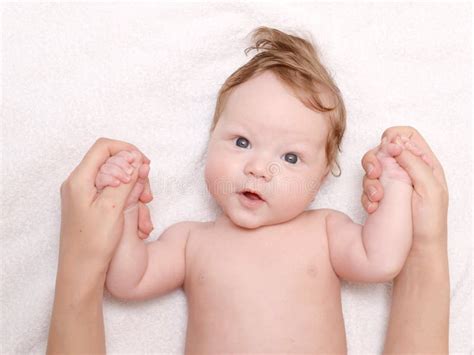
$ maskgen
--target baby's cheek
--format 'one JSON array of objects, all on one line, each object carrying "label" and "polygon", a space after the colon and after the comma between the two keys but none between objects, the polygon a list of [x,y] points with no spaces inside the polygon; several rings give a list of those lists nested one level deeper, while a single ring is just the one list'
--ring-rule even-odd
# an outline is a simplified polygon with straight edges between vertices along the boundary
[{"label": "baby's cheek", "polygon": [[214,198],[218,198],[232,188],[229,185],[229,181],[227,178],[226,173],[222,166],[222,164],[217,161],[213,160],[209,160],[206,165],[205,172],[205,180],[209,191]]}]

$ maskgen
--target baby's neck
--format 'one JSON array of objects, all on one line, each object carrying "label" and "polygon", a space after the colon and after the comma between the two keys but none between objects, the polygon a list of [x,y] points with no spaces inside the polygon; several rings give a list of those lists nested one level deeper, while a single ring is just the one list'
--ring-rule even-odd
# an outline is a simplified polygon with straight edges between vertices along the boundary
[{"label": "baby's neck", "polygon": [[256,234],[271,226],[266,225],[255,228],[250,228],[252,229],[242,227],[234,223],[228,215],[222,211],[220,211],[216,218],[214,224],[216,227],[220,227],[230,229],[237,231],[242,232],[249,234]]},{"label": "baby's neck", "polygon": [[215,221],[215,225],[218,226],[229,228],[241,228],[235,224],[227,215],[226,213],[225,213],[221,210],[217,216]]}]

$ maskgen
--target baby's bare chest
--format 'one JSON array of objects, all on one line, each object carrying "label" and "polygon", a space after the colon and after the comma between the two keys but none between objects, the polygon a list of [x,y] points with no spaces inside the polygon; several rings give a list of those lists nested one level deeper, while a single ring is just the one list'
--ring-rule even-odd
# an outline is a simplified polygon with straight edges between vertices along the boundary
[{"label": "baby's bare chest", "polygon": [[314,344],[314,333],[319,332],[324,339],[325,330],[341,332],[340,320],[342,316],[340,309],[340,284],[330,265],[325,228],[268,229],[268,234],[225,234],[225,230],[209,228],[200,233],[192,235],[188,241],[186,255],[186,276],[184,288],[188,302],[188,347],[199,339],[215,339],[215,334],[227,334],[224,344],[222,339],[214,345],[219,346],[246,339],[247,344],[263,344],[262,339],[268,337],[268,343],[276,345],[272,339],[280,339],[283,333],[288,337],[281,340],[285,344],[296,339],[302,344]]},{"label": "baby's bare chest", "polygon": [[335,276],[330,263],[327,240],[324,226],[316,223],[307,226],[295,225],[291,228],[287,226],[281,227],[275,226],[259,233],[245,232],[215,227],[204,228],[193,233],[188,240],[186,254],[186,273],[185,288],[188,292],[208,289],[213,290],[232,291],[237,285],[240,291],[258,292],[259,288],[281,288],[284,284],[287,288],[300,287],[303,282],[314,285],[334,280]]}]

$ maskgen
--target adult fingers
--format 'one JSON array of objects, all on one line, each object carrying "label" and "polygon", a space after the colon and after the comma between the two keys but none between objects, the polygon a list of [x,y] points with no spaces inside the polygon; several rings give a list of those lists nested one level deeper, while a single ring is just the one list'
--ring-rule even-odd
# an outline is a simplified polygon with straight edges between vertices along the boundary
[{"label": "adult fingers", "polygon": [[139,234],[140,237],[145,236],[145,240],[147,238],[154,228],[152,223],[149,209],[146,205],[139,201],[138,204],[139,208],[138,221],[138,225],[140,233]]},{"label": "adult fingers", "polygon": [[378,207],[379,202],[373,202],[369,200],[366,194],[362,194],[361,201],[364,208],[369,214],[373,213]]},{"label": "adult fingers", "polygon": [[361,164],[367,174],[363,178],[363,189],[361,197],[362,204],[364,208],[368,213],[372,213],[376,210],[378,206],[378,202],[383,196],[383,187],[378,179],[382,172],[382,167],[379,161],[376,156],[379,147],[378,146],[365,153],[361,161]]},{"label": "adult fingers", "polygon": [[424,153],[424,157],[422,157],[423,160],[433,167],[433,173],[439,183],[443,185],[447,191],[447,184],[445,176],[444,171],[439,161],[433,152],[428,144],[418,131],[414,128],[409,126],[395,126],[389,128],[382,133],[382,138],[386,137],[390,141],[398,135],[407,137],[414,142]]},{"label": "adult fingers", "polygon": [[377,202],[381,200],[382,199],[384,195],[383,188],[379,180],[377,179],[371,179],[366,176],[364,176],[363,181],[363,194],[364,196],[365,194],[369,201],[373,202]]},{"label": "adult fingers", "polygon": [[140,201],[144,203],[148,203],[152,201],[153,200],[153,196],[151,190],[148,177],[146,177],[146,181],[144,189],[139,199]]},{"label": "adult fingers", "polygon": [[140,201],[144,203],[148,203],[152,201],[153,197],[151,191],[149,180],[148,176],[150,169],[149,165],[145,164],[144,164],[140,170],[139,175],[139,176],[143,182],[144,187],[139,198]]},{"label": "adult fingers", "polygon": [[438,191],[442,186],[438,181],[434,175],[431,167],[426,164],[423,160],[412,153],[408,150],[404,150],[401,154],[395,158],[402,168],[404,168],[410,177],[413,183],[415,191],[423,197],[429,196],[430,193]]},{"label": "adult fingers", "polygon": [[140,199],[143,194],[144,191],[148,182],[147,181],[147,176],[150,169],[150,165],[144,164],[140,167],[139,172],[139,176],[134,188],[130,194],[126,206],[130,205],[131,204],[136,204]]},{"label": "adult fingers", "polygon": [[373,179],[376,179],[380,177],[382,170],[382,169],[381,165],[379,161],[376,157],[376,154],[378,150],[378,146],[374,148],[365,153],[361,161],[362,166],[366,172],[367,176]]},{"label": "adult fingers", "polygon": [[132,205],[136,205],[137,204],[145,186],[146,180],[143,176],[146,176],[146,173],[149,169],[149,165],[145,164],[143,164],[139,167],[138,178],[136,182],[128,197],[128,199],[126,203],[125,208],[127,208]]}]

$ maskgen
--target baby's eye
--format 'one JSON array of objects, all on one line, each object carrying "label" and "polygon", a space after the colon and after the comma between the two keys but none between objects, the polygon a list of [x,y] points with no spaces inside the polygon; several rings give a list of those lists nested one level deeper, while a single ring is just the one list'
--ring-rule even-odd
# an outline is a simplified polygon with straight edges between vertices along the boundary
[{"label": "baby's eye", "polygon": [[286,153],[284,157],[285,157],[285,161],[286,161],[292,164],[296,164],[296,163],[298,160],[298,156],[296,154],[292,153]]},{"label": "baby's eye", "polygon": [[242,137],[239,137],[236,141],[236,145],[242,148],[247,148],[249,146],[249,142],[246,138]]}]

